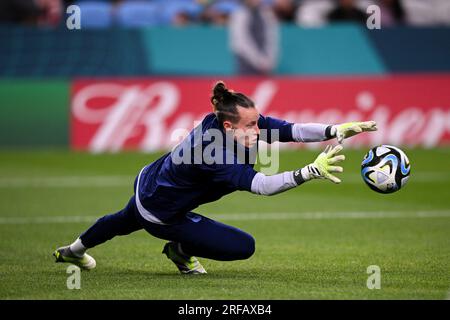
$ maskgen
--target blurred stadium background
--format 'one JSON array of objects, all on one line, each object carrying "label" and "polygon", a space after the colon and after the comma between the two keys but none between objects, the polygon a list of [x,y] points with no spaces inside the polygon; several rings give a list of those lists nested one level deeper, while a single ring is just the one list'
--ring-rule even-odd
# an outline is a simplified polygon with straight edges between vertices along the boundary
[{"label": "blurred stadium background", "polygon": [[[238,13],[242,6],[239,1],[177,0],[88,0],[72,1],[50,0],[1,0],[0,5],[0,251],[1,299],[115,298],[138,299],[437,299],[450,298],[450,201],[447,194],[450,187],[450,2],[445,0],[362,1],[300,0],[262,0],[260,6],[277,19],[262,26],[275,34],[272,42],[255,32],[237,29]],[[225,264],[208,260],[204,264],[211,273],[204,279],[181,279],[159,253],[162,242],[141,232],[94,249],[99,269],[83,276],[82,290],[67,290],[65,268],[52,263],[51,250],[72,240],[101,215],[119,210],[131,196],[133,180],[140,168],[174,146],[174,130],[191,127],[212,109],[208,102],[212,85],[222,79],[232,88],[253,96],[262,113],[295,122],[337,123],[352,120],[377,120],[380,131],[346,141],[347,159],[341,187],[318,182],[275,197],[261,199],[241,192],[200,208],[199,212],[248,230],[257,239],[257,253],[252,259]],[[391,144],[404,148],[412,163],[412,177],[405,189],[389,196],[374,194],[359,177],[359,165],[366,151],[377,144]],[[280,156],[280,170],[291,170],[312,161],[321,145],[286,145]],[[382,271],[382,290],[368,290],[366,284],[368,265],[379,265]],[[381,8],[381,29],[367,29],[367,8],[374,4]],[[81,29],[67,29],[73,12],[65,9],[76,4],[81,12]],[[257,41],[269,42],[266,60],[252,50],[262,50]],[[260,69],[252,57],[266,65]],[[246,57],[250,70],[242,67]]]}]

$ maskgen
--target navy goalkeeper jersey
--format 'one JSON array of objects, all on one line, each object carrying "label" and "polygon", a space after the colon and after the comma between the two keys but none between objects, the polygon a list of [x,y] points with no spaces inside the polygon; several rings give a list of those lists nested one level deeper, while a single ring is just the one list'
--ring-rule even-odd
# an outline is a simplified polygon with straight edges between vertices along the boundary
[{"label": "navy goalkeeper jersey", "polygon": [[[206,116],[200,125],[193,129],[187,137],[173,150],[152,163],[143,168],[136,180],[137,184],[136,193],[140,205],[162,222],[167,222],[196,208],[202,204],[214,201],[232,192],[239,190],[251,191],[252,181],[257,172],[253,169],[254,163],[249,157],[249,149],[244,147],[233,141],[233,149],[223,145],[221,158],[228,161],[211,162],[196,158],[195,149],[201,147],[204,151],[214,140],[205,138],[210,129],[216,129],[223,134],[223,141],[227,141],[227,136],[217,120],[215,114],[211,113]],[[275,141],[286,142],[293,141],[292,134],[292,124],[285,121],[260,115],[258,122],[258,127],[267,134],[258,138],[270,143]],[[190,161],[182,163],[173,160],[183,156],[187,149]],[[235,148],[243,148],[245,152],[245,159],[239,158]],[[278,129],[278,134],[274,135],[270,130]],[[234,159],[230,163],[229,159]]]}]

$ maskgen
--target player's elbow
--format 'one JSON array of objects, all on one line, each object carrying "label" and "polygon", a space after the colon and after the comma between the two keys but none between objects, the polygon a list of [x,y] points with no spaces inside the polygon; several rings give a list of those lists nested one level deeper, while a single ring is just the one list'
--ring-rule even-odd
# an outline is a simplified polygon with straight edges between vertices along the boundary
[{"label": "player's elbow", "polygon": [[294,181],[292,172],[285,172],[271,176],[267,176],[261,173],[257,173],[252,180],[251,191],[256,194],[261,195],[270,196],[278,194],[296,186],[297,186],[296,182]]},{"label": "player's elbow", "polygon": [[251,192],[258,195],[269,196],[271,196],[277,193],[271,186],[268,177],[261,173],[257,173],[253,179],[251,187]]},{"label": "player's elbow", "polygon": [[278,194],[282,192],[283,192],[283,190],[277,189],[270,186],[265,186],[254,190],[254,193],[260,195],[270,197]]}]

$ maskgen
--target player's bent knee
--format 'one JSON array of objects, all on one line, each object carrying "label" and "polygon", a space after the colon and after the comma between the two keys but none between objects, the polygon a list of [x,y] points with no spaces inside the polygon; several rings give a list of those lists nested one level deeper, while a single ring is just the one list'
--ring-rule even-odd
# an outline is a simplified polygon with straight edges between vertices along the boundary
[{"label": "player's bent knee", "polygon": [[247,254],[247,259],[251,257],[255,252],[255,239],[251,236],[249,236],[249,242],[246,254]]},{"label": "player's bent knee", "polygon": [[255,250],[255,239],[250,235],[246,235],[245,239],[242,243],[236,255],[237,255],[237,259],[243,260],[249,258],[254,254]]}]

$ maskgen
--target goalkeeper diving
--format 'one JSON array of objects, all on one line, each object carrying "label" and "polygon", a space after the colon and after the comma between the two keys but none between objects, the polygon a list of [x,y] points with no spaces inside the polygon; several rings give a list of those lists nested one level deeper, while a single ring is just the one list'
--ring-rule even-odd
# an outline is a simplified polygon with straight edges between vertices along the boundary
[{"label": "goalkeeper diving", "polygon": [[[94,258],[87,254],[87,250],[120,235],[125,235],[143,229],[153,236],[167,241],[162,251],[183,274],[202,274],[207,272],[196,257],[225,261],[248,259],[255,253],[255,240],[249,233],[193,212],[200,205],[217,200],[226,195],[238,190],[248,191],[255,194],[268,196],[277,194],[299,186],[313,179],[325,179],[337,184],[342,181],[335,175],[343,171],[341,163],[346,157],[340,153],[344,139],[363,132],[377,130],[376,123],[372,121],[339,124],[293,123],[259,114],[254,102],[245,95],[228,89],[223,82],[217,82],[213,89],[211,100],[213,110],[175,149],[141,169],[134,182],[134,193],[125,207],[116,213],[103,216],[84,232],[70,245],[58,248],[53,254],[57,262],[73,263],[83,269],[93,269],[96,265]],[[255,171],[251,155],[260,139],[270,144],[276,141],[305,143],[325,141],[337,138],[338,144],[333,147],[329,145],[315,160],[305,166],[273,175],[268,175]],[[197,156],[207,149],[212,150],[209,157]],[[269,134],[261,135],[262,129]]]}]

